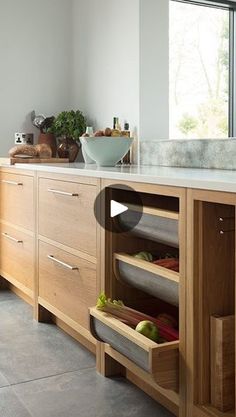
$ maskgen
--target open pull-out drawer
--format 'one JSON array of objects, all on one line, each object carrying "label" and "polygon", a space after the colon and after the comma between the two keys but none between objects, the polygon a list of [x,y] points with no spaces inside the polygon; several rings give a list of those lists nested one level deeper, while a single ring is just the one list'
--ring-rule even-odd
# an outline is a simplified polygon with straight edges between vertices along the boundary
[{"label": "open pull-out drawer", "polygon": [[179,341],[167,343],[158,344],[147,338],[112,316],[106,313],[100,311],[95,308],[90,308],[90,329],[92,334],[97,340],[108,344],[114,349],[126,357],[147,372],[151,374],[157,384],[166,389],[178,391],[179,367]]},{"label": "open pull-out drawer", "polygon": [[134,257],[123,253],[119,254],[117,252],[114,256],[114,272],[117,279],[123,282],[139,289],[147,293],[176,306],[179,306],[179,273],[168,269]]},{"label": "open pull-out drawer", "polygon": [[143,208],[133,205],[127,204],[125,205],[130,209],[118,216],[118,221],[120,228],[133,234],[139,237],[145,238],[170,246],[178,248],[179,246],[179,213],[172,211],[143,206]]}]

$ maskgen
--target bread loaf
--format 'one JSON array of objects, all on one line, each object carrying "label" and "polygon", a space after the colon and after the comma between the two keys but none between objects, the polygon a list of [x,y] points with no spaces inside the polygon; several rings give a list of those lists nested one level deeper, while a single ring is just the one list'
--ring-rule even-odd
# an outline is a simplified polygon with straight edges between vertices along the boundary
[{"label": "bread loaf", "polygon": [[46,144],[39,144],[34,146],[37,152],[37,156],[42,159],[48,159],[52,157],[52,150],[50,146]]},{"label": "bread loaf", "polygon": [[28,145],[22,144],[24,145],[20,145],[14,146],[14,147],[10,149],[9,154],[10,157],[14,157],[18,155],[24,155],[32,157],[37,157],[37,151],[33,145]]},{"label": "bread loaf", "polygon": [[48,159],[52,157],[52,150],[50,146],[46,144],[40,144],[36,145],[18,145],[10,149],[9,154],[10,157],[12,158],[17,156],[24,155],[35,158],[37,157],[43,159]]}]

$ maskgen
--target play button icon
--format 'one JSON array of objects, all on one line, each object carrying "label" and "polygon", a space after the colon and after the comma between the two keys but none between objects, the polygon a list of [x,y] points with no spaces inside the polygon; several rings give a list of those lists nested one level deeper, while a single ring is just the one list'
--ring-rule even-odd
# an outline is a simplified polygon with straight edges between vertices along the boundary
[{"label": "play button icon", "polygon": [[143,208],[142,193],[137,192],[136,190],[124,184],[111,184],[100,191],[95,201],[94,208],[94,213],[97,221],[101,226],[104,229],[110,232],[119,234],[131,231],[136,227],[142,218]]},{"label": "play button icon", "polygon": [[110,216],[113,218],[127,211],[128,209],[128,207],[114,200],[111,200],[110,203]]}]

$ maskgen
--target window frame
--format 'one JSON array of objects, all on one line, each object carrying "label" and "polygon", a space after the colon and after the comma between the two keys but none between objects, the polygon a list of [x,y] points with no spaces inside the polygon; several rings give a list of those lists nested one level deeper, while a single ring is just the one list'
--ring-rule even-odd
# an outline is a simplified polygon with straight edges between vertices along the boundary
[{"label": "window frame", "polygon": [[216,8],[227,10],[229,10],[229,95],[228,118],[228,137],[236,137],[236,71],[236,8],[236,1],[226,0],[171,0],[169,1],[177,2],[186,3],[194,5]]}]

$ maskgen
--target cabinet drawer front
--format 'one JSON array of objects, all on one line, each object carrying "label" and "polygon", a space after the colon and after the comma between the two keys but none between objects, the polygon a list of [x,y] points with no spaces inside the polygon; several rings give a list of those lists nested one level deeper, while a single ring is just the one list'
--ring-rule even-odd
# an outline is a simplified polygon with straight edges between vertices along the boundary
[{"label": "cabinet drawer front", "polygon": [[0,230],[1,230],[0,238],[1,246],[0,256],[1,272],[2,276],[17,286],[17,281],[20,285],[19,288],[30,296],[32,296],[34,274],[34,238],[11,227],[1,224]]},{"label": "cabinet drawer front", "polygon": [[96,220],[94,214],[94,202],[96,198],[96,186],[40,178],[39,183],[39,234],[60,243],[78,250],[83,251],[93,256],[96,256]]},{"label": "cabinet drawer front", "polygon": [[0,182],[1,186],[0,215],[1,219],[7,222],[18,225],[28,230],[34,230],[34,219],[33,188],[34,179],[32,177],[24,175],[7,173],[1,173]]},{"label": "cabinet drawer front", "polygon": [[89,315],[88,308],[96,302],[96,265],[93,264],[76,256],[70,254],[44,242],[40,242],[39,247],[39,297],[51,305],[59,310],[70,318],[84,327],[89,330]]}]

